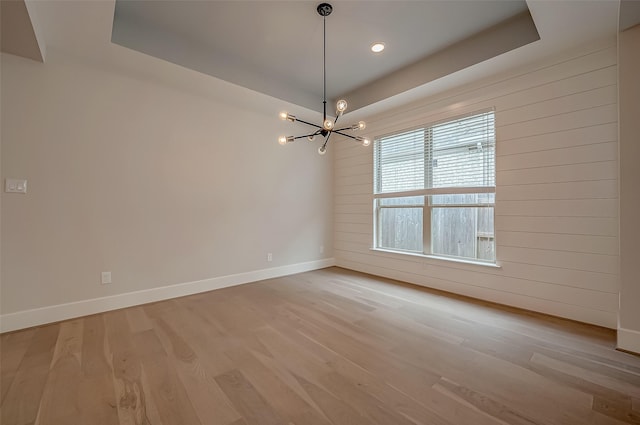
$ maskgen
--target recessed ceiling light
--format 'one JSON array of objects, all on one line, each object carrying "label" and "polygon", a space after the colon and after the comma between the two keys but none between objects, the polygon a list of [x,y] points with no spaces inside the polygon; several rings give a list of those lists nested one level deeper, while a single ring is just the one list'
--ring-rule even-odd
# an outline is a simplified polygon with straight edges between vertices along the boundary
[{"label": "recessed ceiling light", "polygon": [[378,53],[382,52],[385,48],[385,47],[384,43],[380,42],[375,42],[371,47],[371,51],[375,53]]}]

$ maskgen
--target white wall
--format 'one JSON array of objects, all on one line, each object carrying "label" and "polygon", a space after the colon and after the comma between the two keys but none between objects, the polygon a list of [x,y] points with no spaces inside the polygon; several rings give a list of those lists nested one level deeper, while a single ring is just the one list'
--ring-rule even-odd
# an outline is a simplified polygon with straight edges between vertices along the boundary
[{"label": "white wall", "polygon": [[616,45],[613,39],[585,46],[528,67],[425,99],[401,109],[367,119],[367,134],[374,136],[489,107],[496,107],[497,163],[496,240],[498,268],[372,251],[372,191],[373,187],[372,150],[351,144],[336,144],[334,175],[335,223],[335,258],[340,266],[443,290],[613,328],[617,326],[619,283],[617,122]]},{"label": "white wall", "polygon": [[[27,178],[29,192],[25,195],[2,193],[2,263],[1,310],[4,330],[135,303],[325,265],[332,254],[332,155],[320,157],[309,143],[280,147],[276,140],[284,124],[277,117],[283,102],[238,87],[229,90],[248,105],[230,98],[230,103],[167,85],[89,65],[51,50],[46,64],[2,54],[2,178]],[[165,66],[194,87],[201,80],[203,88],[211,78],[152,58],[140,58],[152,66]],[[153,293],[155,289],[202,280],[197,286]],[[100,271],[112,271],[113,284],[100,285]],[[107,302],[84,301],[108,296]],[[273,262],[266,262],[267,252],[273,252]],[[268,108],[251,107],[252,101],[259,104]],[[134,291],[151,291],[128,296]],[[222,281],[214,278],[236,276]]]},{"label": "white wall", "polygon": [[620,101],[620,232],[621,270],[620,319],[620,328],[618,332],[618,346],[623,349],[640,353],[640,281],[640,166],[640,82],[638,78],[640,71],[640,24],[619,33],[619,79]]}]

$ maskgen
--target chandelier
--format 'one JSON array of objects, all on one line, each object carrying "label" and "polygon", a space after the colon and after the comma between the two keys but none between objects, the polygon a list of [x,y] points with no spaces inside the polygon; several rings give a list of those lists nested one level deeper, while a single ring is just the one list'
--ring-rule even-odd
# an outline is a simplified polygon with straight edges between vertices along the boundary
[{"label": "chandelier", "polygon": [[326,153],[327,145],[331,134],[335,133],[360,142],[364,146],[369,146],[371,142],[368,138],[361,136],[356,136],[346,133],[346,131],[352,131],[363,130],[366,125],[364,121],[359,121],[358,123],[341,128],[336,128],[337,121],[347,108],[347,101],[342,99],[337,101],[336,108],[335,119],[327,118],[326,83],[326,17],[332,13],[333,8],[331,4],[327,3],[322,3],[317,6],[317,13],[323,17],[323,121],[322,125],[317,125],[300,119],[293,115],[286,112],[281,112],[279,117],[283,120],[293,122],[300,122],[316,129],[311,133],[299,136],[283,136],[279,137],[278,141],[280,145],[285,145],[299,139],[306,138],[310,141],[314,141],[316,136],[320,136],[324,138],[323,144],[319,147],[318,152],[321,156]]}]

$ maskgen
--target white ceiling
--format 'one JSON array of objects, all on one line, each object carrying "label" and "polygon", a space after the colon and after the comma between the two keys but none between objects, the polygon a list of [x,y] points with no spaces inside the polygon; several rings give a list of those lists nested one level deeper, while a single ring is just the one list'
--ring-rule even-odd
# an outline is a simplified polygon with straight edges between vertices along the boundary
[{"label": "white ceiling", "polygon": [[[116,0],[112,40],[116,43],[267,94],[312,108],[317,106],[323,96],[323,18],[315,11],[319,1],[183,1],[179,0],[145,1]],[[519,14],[526,13],[531,30],[525,39],[518,35],[519,26],[511,26],[509,32],[501,34],[502,39],[517,40],[516,47],[538,39],[524,0],[390,1],[372,1],[332,0],[333,13],[326,18],[327,32],[327,99],[335,99],[350,94],[353,100],[357,89],[369,90],[380,79],[489,29]],[[478,61],[504,52],[494,38],[480,45],[473,45],[473,50],[489,51]],[[373,54],[369,48],[375,41],[383,41],[387,48],[381,54]],[[457,60],[453,58],[449,72],[456,71]],[[414,86],[427,82],[417,78]]]},{"label": "white ceiling", "polygon": [[[251,42],[253,38],[261,40],[261,44],[279,44],[278,54],[283,55],[294,49],[275,42],[284,39],[304,47],[286,66],[296,77],[284,78],[281,84],[272,84],[272,89],[283,90],[274,95],[265,96],[199,71],[186,73],[183,67],[113,43],[112,36],[116,6],[115,0],[26,0],[32,20],[37,15],[37,22],[33,23],[39,42],[46,44],[47,58],[63,55],[103,69],[109,69],[149,81],[157,81],[202,95],[220,99],[228,103],[275,115],[281,109],[291,109],[291,103],[306,106],[308,114],[321,110],[321,100],[317,95],[321,82],[321,47],[308,47],[317,44],[321,31],[321,19],[315,11],[316,2],[297,1],[283,2],[260,1],[249,3],[238,0],[226,5],[233,17],[222,14],[215,17],[227,31],[218,32],[219,28],[210,28],[211,17],[204,14],[180,19],[193,34],[189,37],[178,34],[183,40],[216,32],[218,39],[204,41],[218,49],[217,55],[204,57],[203,63],[213,60],[234,69],[235,61],[245,61],[245,66],[237,71],[266,75],[282,65],[280,56],[263,69],[254,62],[262,55]],[[488,4],[482,1],[462,2],[455,0],[438,2],[417,0],[412,2],[388,1],[334,1],[334,13],[326,19],[330,35],[328,42],[331,55],[341,52],[337,46],[349,47],[345,57],[328,57],[328,84],[331,94],[350,89],[340,76],[366,74],[361,81],[365,84],[379,72],[386,72],[407,63],[411,52],[425,54],[437,47],[429,43],[434,40],[451,43],[464,36],[449,19],[459,19],[473,32],[476,15],[488,18],[480,12],[462,13],[459,9],[471,2],[473,7]],[[368,84],[366,92],[376,92],[378,96],[361,103],[366,106],[348,114],[353,119],[381,112],[417,99],[514,69],[522,69],[546,57],[562,55],[567,49],[604,38],[614,38],[618,32],[619,0],[527,0],[526,3],[541,39],[469,65],[458,59],[462,65],[447,71],[446,67],[452,58],[436,54],[439,73],[424,67],[413,68],[414,74],[431,73],[428,80],[396,90],[397,81]],[[300,101],[288,102],[280,99],[291,99],[287,91],[303,84],[304,78],[309,78],[313,88],[304,87],[309,95]],[[373,37],[382,39],[388,43],[388,50],[382,55],[374,57],[365,50]],[[178,22],[174,19],[169,26],[148,34],[148,38],[156,38],[165,50],[172,50],[163,39]],[[232,34],[240,34],[239,45],[246,45],[250,53],[243,55],[223,52],[236,43]],[[511,0],[501,0],[507,7],[501,16],[516,12],[523,4],[510,5]],[[429,8],[444,8],[453,7],[446,18],[439,12],[428,12]],[[425,9],[420,15],[411,13],[407,15],[404,6]],[[286,8],[284,12],[273,15],[267,11],[274,5]],[[172,49],[187,56],[202,46],[194,46],[185,50]],[[395,31],[406,41],[396,43],[388,34]],[[435,35],[416,35],[416,31],[425,31],[436,28]],[[373,13],[366,5],[392,11]],[[172,1],[172,7],[192,3],[184,1]],[[388,28],[384,33],[367,32],[377,28]],[[348,99],[362,95],[355,90]],[[200,2],[206,6],[220,1]],[[246,37],[244,31],[250,31],[254,36]],[[272,17],[266,20],[262,18],[265,14]],[[416,25],[428,21],[430,25]],[[470,39],[483,39],[481,35]],[[156,3],[151,0],[139,3]]]}]

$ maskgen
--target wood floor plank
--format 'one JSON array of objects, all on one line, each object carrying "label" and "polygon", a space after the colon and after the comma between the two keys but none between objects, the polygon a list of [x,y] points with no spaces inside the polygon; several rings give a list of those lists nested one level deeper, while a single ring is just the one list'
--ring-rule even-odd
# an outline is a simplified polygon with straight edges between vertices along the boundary
[{"label": "wood floor plank", "polygon": [[240,419],[240,415],[233,407],[211,374],[211,372],[185,340],[163,318],[157,318],[156,322],[161,330],[158,334],[161,340],[166,339],[166,349],[171,363],[176,366],[176,371],[201,422],[208,425],[224,425]]},{"label": "wood floor plank", "polygon": [[234,370],[215,377],[216,381],[231,401],[236,409],[248,423],[258,425],[285,425],[286,423],[267,402],[264,398],[244,376],[239,370]]},{"label": "wood floor plank", "polygon": [[535,425],[539,422],[526,415],[525,413],[519,412],[485,395],[468,388],[463,387],[453,382],[443,378],[437,385],[442,388],[462,399],[474,406],[479,410],[484,412],[493,417],[501,420],[509,424],[516,425]]},{"label": "wood floor plank", "polygon": [[599,412],[605,415],[619,420],[623,422],[638,425],[640,424],[640,412],[634,411],[631,400],[628,401],[624,400],[615,400],[607,399],[597,396],[594,399],[593,407],[594,411]]},{"label": "wood floor plank", "polygon": [[494,425],[507,425],[508,423],[490,414],[464,399],[449,391],[444,387],[439,384],[436,384],[424,393],[423,399],[430,407],[442,417],[447,417],[452,424]]},{"label": "wood floor plank", "polygon": [[351,406],[329,392],[299,376],[298,378],[300,383],[305,390],[321,408],[325,414],[329,417],[333,424],[368,425],[370,424],[369,420],[360,414]]},{"label": "wood floor plank", "polygon": [[201,423],[184,388],[175,371],[173,365],[168,361],[166,353],[154,331],[150,330],[133,334],[133,342],[136,350],[140,355],[141,366],[146,374],[152,391],[146,397],[152,397],[161,415],[163,422],[167,424],[182,424],[197,425]]},{"label": "wood floor plank", "polygon": [[0,335],[1,425],[181,425],[543,425],[640,425],[640,357],[615,350],[615,331],[480,301],[334,267],[80,318],[51,325]]},{"label": "wood floor plank", "polygon": [[304,389],[300,384],[295,374],[291,370],[287,368],[289,362],[279,362],[276,358],[265,355],[259,352],[252,352],[253,356],[268,369],[276,374],[289,388],[292,391],[301,399],[318,412],[322,411],[320,408]]},{"label": "wood floor plank", "polygon": [[[417,424],[425,424],[440,425],[461,423],[446,420],[447,416],[440,413],[441,398],[434,400],[430,383],[422,380],[417,386],[412,379],[409,383],[406,378],[401,375],[396,375],[392,378],[381,379],[378,375],[353,365],[350,361],[340,356],[336,356],[326,364],[331,367],[329,368],[350,382],[354,383],[376,399],[386,404],[405,417]],[[419,385],[419,393],[407,391],[407,388],[417,388]],[[446,405],[455,405],[447,399]],[[460,407],[456,405],[454,411]]]},{"label": "wood floor plank", "polygon": [[83,336],[83,320],[78,320],[61,323],[57,341],[51,363],[50,370],[39,408],[36,425],[51,425],[73,422],[80,414],[79,406],[76,404],[78,384],[82,378],[81,367]]},{"label": "wood floor plank", "polygon": [[107,337],[112,363],[114,388],[116,396],[118,416],[121,423],[136,425],[146,425],[151,422],[148,414],[149,400],[142,383],[142,377],[140,359],[134,347],[128,320],[128,314],[121,310],[110,312],[105,314]]},{"label": "wood floor plank", "polygon": [[0,364],[2,365],[0,369],[0,406],[4,399],[11,384],[12,383],[18,368],[28,348],[36,329],[29,329],[21,332],[14,332],[0,335]]},{"label": "wood floor plank", "polygon": [[15,425],[32,425],[36,420],[42,395],[48,378],[51,362],[58,337],[60,325],[55,324],[36,328],[33,336],[16,372],[15,376],[0,407],[0,423]]},{"label": "wood floor plank", "polygon": [[[440,424],[443,420],[426,408],[418,404],[413,398],[421,399],[424,390],[439,380],[439,376],[427,374],[407,364],[399,364],[390,361],[384,366],[374,371],[368,371],[349,359],[310,340],[301,334],[297,333],[294,328],[280,328],[281,332],[271,329],[262,330],[261,334],[269,348],[274,354],[275,359],[284,359],[283,364],[294,373],[324,390],[329,391],[320,377],[334,371],[350,378],[352,382],[366,383],[368,391],[380,400],[386,400],[397,406],[404,415],[420,419],[424,423]],[[376,384],[367,379],[369,375],[376,377]],[[299,359],[307,359],[304,361],[296,361]]]},{"label": "wood floor plank", "polygon": [[188,308],[179,309],[177,306],[171,310],[171,314],[162,316],[158,316],[155,320],[162,320],[168,323],[170,322],[173,328],[180,330],[180,335],[184,340],[189,341],[189,346],[197,355],[200,361],[204,366],[210,376],[216,376],[234,369],[235,367],[225,354],[224,351],[232,337],[217,327],[215,323],[203,312],[199,303],[188,303]]},{"label": "wood floor plank", "polygon": [[636,382],[629,382],[582,368],[570,363],[552,358],[539,353],[534,353],[530,361],[532,364],[539,364],[580,378],[604,387],[632,397],[640,398],[640,379],[636,379]]},{"label": "wood floor plank", "polygon": [[142,332],[143,331],[152,329],[153,326],[151,321],[147,315],[143,307],[133,307],[125,310],[125,312],[127,317],[128,323],[132,333]]},{"label": "wood floor plank", "polygon": [[[374,397],[366,391],[358,382],[354,383],[349,381],[339,374],[332,372],[320,377],[320,381],[332,394],[351,406],[362,416],[368,419],[369,423],[383,425],[387,424],[408,425],[412,425],[415,423],[407,418],[399,412],[392,408],[388,400],[381,400]],[[434,424],[445,424],[445,420],[442,420]]]},{"label": "wood floor plank", "polygon": [[97,425],[114,425],[119,423],[117,404],[113,379],[113,370],[107,355],[107,346],[104,314],[85,317],[83,332],[81,377],[78,390],[78,401],[81,424],[90,422]]},{"label": "wood floor plank", "polygon": [[280,417],[292,422],[308,425],[331,425],[321,411],[316,410],[315,406],[308,403],[293,389],[280,379],[278,369],[269,369],[250,352],[245,349],[232,349],[227,352],[247,379],[274,409]]}]

